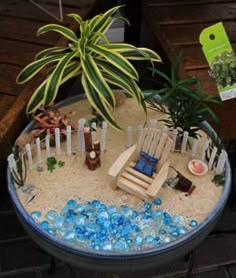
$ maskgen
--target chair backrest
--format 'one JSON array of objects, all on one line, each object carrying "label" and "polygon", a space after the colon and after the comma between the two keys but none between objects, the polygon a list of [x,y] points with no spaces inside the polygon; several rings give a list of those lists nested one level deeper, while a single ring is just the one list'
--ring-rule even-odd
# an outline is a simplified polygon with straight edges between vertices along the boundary
[{"label": "chair backrest", "polygon": [[139,150],[141,150],[156,158],[158,158],[159,162],[158,160],[157,170],[160,169],[165,162],[168,158],[171,149],[173,144],[172,140],[167,133],[160,130],[161,129],[153,128],[145,128],[142,133],[139,139],[138,146]]}]

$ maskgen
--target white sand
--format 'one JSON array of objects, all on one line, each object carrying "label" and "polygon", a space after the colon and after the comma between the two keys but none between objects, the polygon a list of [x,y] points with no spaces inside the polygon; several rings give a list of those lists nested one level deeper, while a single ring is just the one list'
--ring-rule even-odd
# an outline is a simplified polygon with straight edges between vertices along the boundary
[{"label": "white sand", "polygon": [[[44,171],[40,173],[34,170],[28,172],[27,183],[34,184],[38,191],[37,195],[33,201],[27,204],[26,199],[26,194],[18,190],[19,197],[22,204],[29,213],[36,210],[40,210],[43,214],[49,210],[60,210],[66,203],[69,199],[84,200],[88,201],[98,199],[107,204],[115,204],[120,205],[124,204],[136,207],[141,205],[142,201],[120,190],[112,190],[109,185],[109,181],[108,170],[120,153],[125,150],[126,138],[125,133],[118,132],[109,127],[107,135],[107,151],[101,155],[101,167],[94,171],[89,171],[84,164],[84,157],[75,155],[69,157],[65,155],[57,156],[57,159],[65,161],[65,166],[61,168],[57,166],[55,171],[51,174],[46,168],[46,164],[44,164]],[[211,181],[214,173],[210,172],[201,177],[195,176],[188,171],[187,166],[191,156],[175,153],[171,153],[170,160],[170,165],[174,166],[183,174],[192,181],[196,188],[191,196],[185,196],[185,193],[164,186],[160,191],[158,195],[162,200],[162,207],[166,208],[173,214],[181,214],[187,217],[195,219],[202,222],[214,208],[220,197],[222,192],[222,187],[218,187]],[[114,116],[124,129],[128,126],[136,127],[143,122],[144,114],[131,99],[127,99],[123,105],[117,108],[114,112]],[[78,118],[91,118],[90,107],[86,100],[80,102],[60,110],[65,111],[77,110],[77,116],[73,119],[76,123]],[[149,110],[149,118],[161,119],[164,116]],[[77,135],[75,132],[72,138],[74,147],[76,145]],[[63,142],[62,147],[63,152],[65,152],[65,145]],[[133,142],[137,139],[134,131]],[[173,171],[169,170],[169,175],[173,175]],[[205,137],[204,134],[200,142],[202,143]],[[157,125],[161,128],[161,123]],[[42,156],[45,157],[45,151]]]}]

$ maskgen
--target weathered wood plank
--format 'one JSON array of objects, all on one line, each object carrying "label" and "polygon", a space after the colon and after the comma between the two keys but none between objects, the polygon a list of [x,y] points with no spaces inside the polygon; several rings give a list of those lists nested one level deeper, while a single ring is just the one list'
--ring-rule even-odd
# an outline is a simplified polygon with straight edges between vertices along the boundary
[{"label": "weathered wood plank", "polygon": [[[0,33],[1,38],[8,39],[19,40],[27,42],[32,42],[40,44],[51,45],[58,39],[59,35],[59,34],[52,32],[42,35],[38,37],[36,35],[38,28],[42,26],[44,24],[41,22],[34,22],[24,19],[12,18],[4,17],[0,17],[0,23],[1,35]],[[16,28],[16,26],[20,26],[20,28]]]},{"label": "weathered wood plank", "polygon": [[22,68],[17,66],[4,64],[0,64],[0,94],[4,93],[7,94],[15,96],[19,94],[22,89],[22,87],[18,86],[16,86],[16,82],[15,82],[17,74],[19,73]]},{"label": "weathered wood plank", "polygon": [[232,278],[235,277],[236,277],[236,265],[234,265],[227,267],[227,268]]},{"label": "weathered wood plank", "polygon": [[[195,273],[190,276],[193,278],[229,278],[228,274],[225,268],[223,267],[218,268],[218,267],[215,269],[210,271]],[[184,278],[187,276],[181,276],[179,277],[178,275],[178,278]],[[151,277],[154,278],[156,277]]]},{"label": "weathered wood plank", "polygon": [[3,47],[0,48],[0,63],[13,64],[13,65],[24,66],[29,63],[32,62],[36,54],[40,51],[45,47],[38,45],[33,45],[29,43],[21,42],[17,42],[10,40],[0,39],[0,43]]},{"label": "weathered wood plank", "polygon": [[195,271],[199,270],[200,271],[213,268],[214,267],[218,267],[224,265],[229,265],[235,263],[236,263],[236,257],[235,253],[236,247],[236,234],[221,234],[214,236],[210,236],[205,240],[202,243],[196,250],[196,258],[194,266]]},{"label": "weathered wood plank", "polygon": [[[7,0],[9,1],[4,1],[4,3],[3,4],[1,0],[0,11],[0,16],[5,16],[15,18],[21,18],[33,20],[40,22],[53,22],[58,23],[58,21],[40,9],[38,7],[27,0]],[[79,8],[68,6],[63,6],[63,14],[65,15],[69,13],[74,12],[79,14],[84,18],[87,16],[93,5],[83,8]],[[56,8],[51,5],[47,5],[43,6],[47,9],[53,9],[55,14],[55,9]],[[71,20],[65,16],[64,21],[65,24],[67,24],[72,21]]]},{"label": "weathered wood plank", "polygon": [[149,7],[148,9],[151,16],[150,20],[153,18],[157,18],[161,26],[169,25],[173,24],[175,25],[180,24],[201,23],[221,21],[225,21],[234,20],[235,16],[232,10],[236,9],[236,3],[216,4],[209,5],[204,3],[201,5],[197,5],[195,4],[183,6],[185,7],[179,6],[174,6],[173,8],[167,7]]},{"label": "weathered wood plank", "polygon": [[[167,37],[170,44],[178,46],[178,45],[182,46],[189,45],[200,45],[199,40],[199,36],[202,30],[205,28],[209,27],[212,23],[198,23],[200,24],[182,25],[174,25],[164,26],[163,25],[162,30],[166,37]],[[231,42],[236,42],[236,22],[224,22],[224,26],[227,33],[229,37]],[[153,24],[157,24],[157,22],[153,22]]]},{"label": "weathered wood plank", "polygon": [[220,219],[217,223],[216,227],[214,229],[215,232],[230,231],[235,231],[236,233],[236,221],[234,221],[236,218],[236,211],[232,211],[229,207],[226,207]]},{"label": "weathered wood plank", "polygon": [[146,0],[145,3],[147,5],[152,7],[159,6],[157,7],[164,6],[178,6],[195,5],[209,4],[224,3],[232,3],[232,1],[226,0],[190,0],[192,1],[186,0],[167,0],[169,1],[163,0],[156,1],[154,0]]},{"label": "weathered wood plank", "polygon": [[0,94],[0,120],[10,108],[16,99],[16,97],[12,96],[11,96]]}]

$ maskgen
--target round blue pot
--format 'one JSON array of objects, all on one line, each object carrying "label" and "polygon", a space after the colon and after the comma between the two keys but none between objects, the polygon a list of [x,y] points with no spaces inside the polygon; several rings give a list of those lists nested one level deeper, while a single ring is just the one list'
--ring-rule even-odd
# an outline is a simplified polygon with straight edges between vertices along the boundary
[{"label": "round blue pot", "polygon": [[[101,251],[76,247],[67,244],[63,241],[49,234],[41,229],[39,225],[35,223],[31,217],[26,211],[19,201],[13,181],[11,177],[9,168],[7,172],[8,184],[8,189],[17,214],[22,224],[27,232],[39,246],[50,254],[65,262],[79,267],[86,268],[98,271],[108,271],[112,272],[133,271],[143,270],[159,266],[175,260],[175,259],[185,255],[195,248],[210,232],[220,217],[223,210],[227,202],[231,189],[231,170],[229,160],[226,161],[225,182],[223,192],[213,211],[208,216],[203,223],[199,224],[196,228],[182,237],[163,246],[158,247],[146,250],[125,252],[126,253],[121,253]],[[60,103],[58,107],[70,104],[82,98],[77,96]],[[210,135],[215,132],[208,123],[204,122],[202,125],[203,129]],[[32,121],[23,132],[31,129],[34,123]]]}]

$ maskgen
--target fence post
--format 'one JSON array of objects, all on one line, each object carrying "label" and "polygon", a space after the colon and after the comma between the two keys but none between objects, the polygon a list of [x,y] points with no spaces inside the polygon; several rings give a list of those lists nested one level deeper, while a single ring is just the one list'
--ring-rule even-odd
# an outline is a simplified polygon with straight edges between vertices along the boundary
[{"label": "fence post", "polygon": [[28,160],[29,164],[29,169],[32,170],[33,168],[33,166],[32,153],[30,144],[26,144],[26,147],[25,145]]},{"label": "fence post", "polygon": [[226,163],[227,158],[227,154],[223,149],[219,157],[215,172],[216,172],[217,175],[222,173],[224,168],[225,163]]},{"label": "fence post", "polygon": [[71,139],[71,127],[69,124],[66,128],[66,153],[69,157],[70,156],[72,152]]},{"label": "fence post", "polygon": [[82,118],[83,119],[79,119],[78,124],[78,130],[77,151],[78,155],[79,155],[83,154],[85,150],[84,133],[84,126],[86,122],[86,119]]},{"label": "fence post", "polygon": [[201,158],[200,158],[203,162],[205,160],[206,150],[208,149],[209,145],[209,141],[207,138],[204,143],[204,145],[202,151]]},{"label": "fence post", "polygon": [[187,150],[186,149],[188,138],[189,133],[186,131],[184,131],[183,138],[181,146],[181,153],[183,153]]},{"label": "fence post", "polygon": [[96,122],[92,122],[91,126],[92,130],[91,133],[92,139],[92,143],[93,145],[96,140],[96,131],[97,129]]},{"label": "fence post", "polygon": [[107,122],[103,121],[102,124],[101,139],[101,147],[100,145],[101,149],[101,152],[105,152],[106,148],[106,143],[107,127],[108,126]]},{"label": "fence post", "polygon": [[216,156],[217,150],[218,150],[216,146],[214,146],[213,150],[212,150],[208,165],[210,171],[211,169],[212,171],[212,167]]},{"label": "fence post", "polygon": [[172,139],[173,143],[172,147],[172,151],[175,151],[175,148],[177,136],[178,132],[177,129],[174,129],[172,132]]},{"label": "fence post", "polygon": [[55,138],[56,152],[57,155],[61,154],[61,150],[60,137],[60,130],[59,128],[55,128]]},{"label": "fence post", "polygon": [[46,153],[47,158],[51,156],[50,147],[50,134],[47,134],[45,138]]},{"label": "fence post", "polygon": [[37,168],[41,168],[42,164],[41,148],[41,144],[39,136],[37,139],[36,137],[36,144],[37,158]]},{"label": "fence post", "polygon": [[193,139],[192,153],[192,157],[196,156],[197,148],[198,148],[199,140],[196,138]]}]

